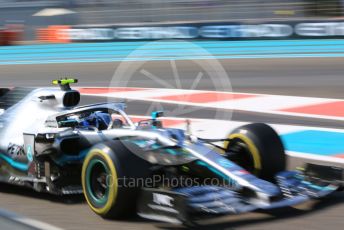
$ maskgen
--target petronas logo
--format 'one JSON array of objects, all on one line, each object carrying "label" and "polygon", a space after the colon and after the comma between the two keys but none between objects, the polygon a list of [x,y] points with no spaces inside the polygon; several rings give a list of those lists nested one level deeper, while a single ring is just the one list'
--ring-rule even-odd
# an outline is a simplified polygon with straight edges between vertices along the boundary
[{"label": "petronas logo", "polygon": [[33,161],[33,157],[32,148],[30,144],[27,148],[27,158],[30,162]]}]

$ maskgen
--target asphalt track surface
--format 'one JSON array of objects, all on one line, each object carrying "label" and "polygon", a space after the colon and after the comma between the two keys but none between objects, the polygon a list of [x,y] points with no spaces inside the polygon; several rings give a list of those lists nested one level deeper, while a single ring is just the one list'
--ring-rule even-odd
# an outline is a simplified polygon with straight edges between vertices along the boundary
[{"label": "asphalt track surface", "polygon": [[[221,63],[230,77],[233,91],[238,92],[248,92],[272,94],[293,95],[338,98],[343,98],[343,88],[344,84],[343,75],[343,64],[344,58],[309,58],[307,59],[260,59],[222,60]],[[86,204],[82,196],[58,197],[33,192],[33,191],[1,184],[0,195],[1,208],[5,209],[67,229],[179,229],[172,225],[147,221],[137,218],[126,221],[112,221],[104,220],[92,213]],[[199,229],[276,229],[342,229],[344,206],[344,193],[337,193],[327,199],[314,201],[292,208],[281,209],[266,213],[260,212],[250,213],[238,216],[230,216],[204,223],[205,225]],[[115,70],[120,63],[85,63],[79,64],[14,65],[0,67],[0,76],[1,86],[47,86],[49,80],[62,76],[73,76],[79,79],[82,86],[109,86]],[[339,122],[315,119],[245,113],[235,110],[233,120],[255,121],[288,124],[298,124],[340,128],[344,126]],[[180,76],[182,88],[189,88],[200,70],[199,66],[189,61],[175,61]],[[152,73],[170,84],[176,83],[172,76],[171,63],[167,61],[156,61],[143,64],[145,69]],[[146,79],[139,72],[132,75],[129,82],[122,83],[128,86],[153,87],[163,87],[157,82]],[[149,105],[136,101],[130,101],[128,109],[129,114],[144,114]],[[204,89],[215,90],[213,80],[205,77],[199,83],[197,89]],[[202,109],[187,115],[194,117],[205,118],[210,117],[213,111],[208,109]],[[89,103],[99,101],[103,98],[85,97],[81,103]],[[291,168],[302,163],[300,159],[290,159]]]},{"label": "asphalt track surface", "polygon": [[[219,60],[220,64],[224,67],[230,79],[232,86],[234,92],[248,92],[274,94],[337,98],[344,98],[343,89],[344,84],[343,77],[343,62],[344,58],[304,58],[282,59],[277,58],[275,59],[229,59]],[[1,87],[6,86],[48,86],[50,79],[53,79],[65,76],[71,76],[79,79],[82,86],[102,86],[106,87],[111,85],[111,81],[118,66],[122,65],[122,62],[109,62],[105,63],[81,63],[59,64],[31,65],[0,65],[1,81]],[[188,89],[199,71],[202,71],[201,64],[208,62],[205,60],[197,62],[185,60],[187,61],[175,61],[182,83],[182,88]],[[150,61],[145,63],[141,62],[133,62],[133,66],[143,64],[143,68],[147,70],[167,82],[175,85],[170,61]],[[125,81],[122,86],[155,87],[162,87],[161,85],[148,79],[138,71],[134,73],[127,85]],[[205,76],[200,83],[197,89],[214,89],[213,81]]]}]

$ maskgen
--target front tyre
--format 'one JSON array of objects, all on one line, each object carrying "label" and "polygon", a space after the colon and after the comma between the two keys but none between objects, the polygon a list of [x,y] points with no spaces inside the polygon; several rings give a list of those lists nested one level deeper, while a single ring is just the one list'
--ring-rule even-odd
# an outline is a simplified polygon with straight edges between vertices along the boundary
[{"label": "front tyre", "polygon": [[120,141],[110,141],[93,146],[84,160],[82,171],[82,184],[84,195],[89,206],[95,213],[105,218],[109,218],[122,219],[135,213],[136,209],[136,203],[140,187],[135,183],[130,185],[123,184],[124,178],[129,179],[134,181],[139,178],[146,178],[149,174],[149,163],[132,153],[132,151],[140,151],[140,149],[135,145],[131,143],[124,143]]},{"label": "front tyre", "polygon": [[273,180],[276,173],[286,170],[286,157],[283,144],[278,134],[268,125],[261,123],[254,123],[239,127],[231,132],[228,137],[231,141],[226,141],[224,147],[228,155],[229,159],[233,161],[250,172],[261,178],[269,180]]}]

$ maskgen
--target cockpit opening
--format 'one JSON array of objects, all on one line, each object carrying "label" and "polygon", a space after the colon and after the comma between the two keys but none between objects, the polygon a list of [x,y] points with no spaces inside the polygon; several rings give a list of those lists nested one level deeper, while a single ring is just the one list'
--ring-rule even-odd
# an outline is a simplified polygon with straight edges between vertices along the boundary
[{"label": "cockpit opening", "polygon": [[130,122],[128,117],[123,115],[121,112],[114,110],[108,109],[100,109],[98,108],[94,110],[81,111],[76,113],[66,114],[57,118],[58,126],[59,128],[66,127],[94,130],[94,129],[99,130],[115,129],[126,128],[131,128]]}]

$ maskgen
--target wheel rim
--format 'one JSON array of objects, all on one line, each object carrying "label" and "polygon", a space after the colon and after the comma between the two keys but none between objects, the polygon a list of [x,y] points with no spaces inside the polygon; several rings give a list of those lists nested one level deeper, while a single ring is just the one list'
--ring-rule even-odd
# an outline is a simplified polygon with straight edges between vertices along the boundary
[{"label": "wheel rim", "polygon": [[249,149],[249,147],[245,142],[240,139],[232,139],[228,147],[230,151],[229,155],[229,159],[234,162],[248,171],[252,173],[258,173],[255,171],[257,171],[254,165],[254,159]]},{"label": "wheel rim", "polygon": [[98,206],[104,206],[106,203],[108,199],[109,193],[109,187],[107,183],[107,178],[109,174],[109,170],[108,167],[102,160],[98,159],[93,159],[89,162],[89,166],[87,167],[86,174],[86,187],[89,194],[94,203]]}]

